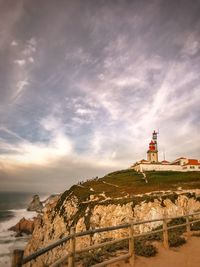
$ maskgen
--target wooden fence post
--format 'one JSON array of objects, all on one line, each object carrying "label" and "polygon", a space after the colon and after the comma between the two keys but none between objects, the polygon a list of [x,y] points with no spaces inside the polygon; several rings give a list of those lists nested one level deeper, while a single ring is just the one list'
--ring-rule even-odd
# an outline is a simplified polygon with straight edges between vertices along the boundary
[{"label": "wooden fence post", "polygon": [[163,222],[163,244],[166,249],[169,249],[169,243],[168,236],[167,221],[166,217],[164,217]]},{"label": "wooden fence post", "polygon": [[189,215],[187,213],[186,220],[186,226],[187,236],[189,239],[191,235],[191,231],[189,219]]},{"label": "wooden fence post", "polygon": [[75,265],[75,242],[76,244],[75,240],[76,242],[75,237],[75,227],[71,227],[70,231],[70,235],[72,235],[71,239],[70,237],[69,252],[68,267],[74,267]]},{"label": "wooden fence post", "polygon": [[132,220],[129,227],[129,238],[130,236],[129,243],[129,262],[132,267],[134,266],[135,257],[135,253],[134,249],[135,251],[134,242],[134,226]]},{"label": "wooden fence post", "polygon": [[21,267],[22,265],[23,256],[24,252],[23,250],[15,249],[13,252],[12,261],[12,265],[10,266],[15,267]]}]

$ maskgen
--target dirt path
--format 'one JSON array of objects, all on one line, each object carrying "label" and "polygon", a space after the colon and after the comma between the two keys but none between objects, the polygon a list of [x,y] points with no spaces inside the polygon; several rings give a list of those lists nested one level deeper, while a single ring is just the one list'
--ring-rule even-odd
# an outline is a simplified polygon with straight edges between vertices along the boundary
[{"label": "dirt path", "polygon": [[[165,250],[161,245],[159,245],[158,250],[158,254],[154,257],[150,258],[140,257],[136,257],[135,263],[134,267],[174,267],[172,266],[179,267],[199,267],[200,265],[200,237],[191,237],[191,239],[187,241],[187,243],[181,247],[179,248],[173,248],[169,250]],[[119,262],[108,266],[109,267],[130,267],[130,263]]]}]

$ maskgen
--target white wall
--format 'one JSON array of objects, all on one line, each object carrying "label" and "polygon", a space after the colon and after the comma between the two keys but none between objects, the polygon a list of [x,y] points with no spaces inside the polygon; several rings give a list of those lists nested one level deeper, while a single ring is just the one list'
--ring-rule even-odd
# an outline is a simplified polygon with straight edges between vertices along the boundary
[{"label": "white wall", "polygon": [[183,168],[182,166],[178,165],[169,165],[153,164],[139,164],[132,168],[135,169],[137,171],[168,171],[180,171],[184,172],[191,171],[200,171],[200,169],[196,165],[195,168],[190,168],[190,166],[187,166],[187,168]]},{"label": "white wall", "polygon": [[200,166],[190,165],[186,165],[188,166],[184,166],[182,167],[184,171],[200,171]]}]

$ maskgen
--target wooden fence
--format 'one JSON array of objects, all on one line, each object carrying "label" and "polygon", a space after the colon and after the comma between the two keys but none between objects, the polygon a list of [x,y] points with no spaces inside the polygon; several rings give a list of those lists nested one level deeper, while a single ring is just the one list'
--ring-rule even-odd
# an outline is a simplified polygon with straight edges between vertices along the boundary
[{"label": "wooden fence", "polygon": [[[200,222],[200,219],[193,219],[199,217],[196,215],[200,215],[200,212],[195,212],[197,213],[187,214],[182,216],[170,217],[166,217],[158,219],[142,221],[134,222],[127,224],[109,227],[93,229],[87,231],[75,233],[75,227],[71,227],[70,235],[59,240],[53,243],[48,246],[37,251],[29,256],[23,257],[23,250],[15,250],[13,254],[12,263],[12,267],[21,267],[25,264],[36,259],[38,257],[49,251],[50,251],[56,247],[61,245],[69,241],[68,252],[62,257],[55,262],[49,265],[49,267],[55,267],[62,266],[63,263],[68,262],[68,267],[75,267],[75,262],[76,256],[84,252],[97,249],[102,248],[106,246],[115,244],[119,242],[128,240],[129,244],[128,252],[124,255],[116,257],[106,261],[93,265],[93,267],[100,267],[105,266],[112,263],[123,260],[129,260],[131,266],[134,266],[135,255],[134,242],[134,238],[142,237],[157,233],[163,233],[163,244],[166,249],[169,249],[168,230],[173,229],[180,227],[186,226],[186,230],[188,238],[189,238],[191,234],[190,225],[195,223]],[[95,244],[84,248],[79,250],[76,249],[76,242],[77,238],[90,235],[97,233],[108,232],[122,229],[129,229],[129,234],[127,237],[115,239],[115,240]],[[134,226],[149,223],[158,222],[159,220],[163,225],[162,229],[147,232],[139,234],[136,234],[134,230]],[[186,223],[170,226],[167,225],[168,222],[173,219],[177,219],[180,218],[186,218]],[[192,219],[189,217],[193,217]]]}]

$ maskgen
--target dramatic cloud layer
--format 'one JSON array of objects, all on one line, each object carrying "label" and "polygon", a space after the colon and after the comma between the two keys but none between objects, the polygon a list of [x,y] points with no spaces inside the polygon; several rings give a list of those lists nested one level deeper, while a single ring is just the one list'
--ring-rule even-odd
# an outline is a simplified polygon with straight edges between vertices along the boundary
[{"label": "dramatic cloud layer", "polygon": [[160,159],[162,159],[164,150],[168,160],[181,156],[200,158],[200,120],[199,116],[200,112],[200,1],[149,0],[123,1],[67,0],[49,1],[29,0],[0,0],[0,174],[1,190],[60,191],[79,180],[102,175],[109,171],[129,167],[134,161],[145,157],[152,130],[159,129],[159,141]]}]

